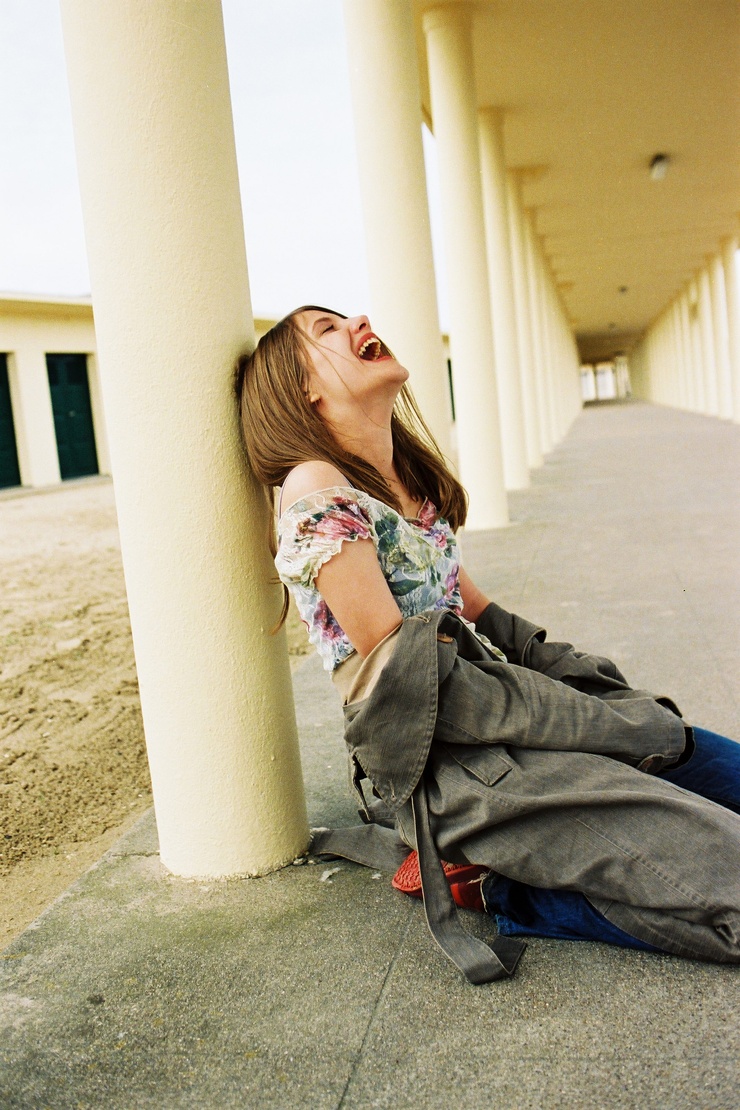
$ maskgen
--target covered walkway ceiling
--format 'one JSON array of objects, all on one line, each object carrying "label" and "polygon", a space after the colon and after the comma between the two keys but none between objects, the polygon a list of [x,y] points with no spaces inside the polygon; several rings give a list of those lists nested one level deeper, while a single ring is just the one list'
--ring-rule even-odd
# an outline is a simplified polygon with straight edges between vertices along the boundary
[{"label": "covered walkway ceiling", "polygon": [[[629,348],[669,301],[717,249],[721,237],[736,233],[740,198],[740,6],[736,0],[486,0],[468,5],[473,11],[478,104],[504,109],[507,165],[524,171],[524,202],[536,209],[536,226],[579,343],[582,359],[592,361]],[[439,4],[415,0],[424,111],[432,119],[421,14]],[[658,152],[672,159],[664,181],[651,181],[648,165]]]}]

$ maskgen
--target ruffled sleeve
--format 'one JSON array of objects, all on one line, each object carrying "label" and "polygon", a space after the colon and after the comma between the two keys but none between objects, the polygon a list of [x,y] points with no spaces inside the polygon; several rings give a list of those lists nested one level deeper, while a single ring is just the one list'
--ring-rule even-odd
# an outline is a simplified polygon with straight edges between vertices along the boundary
[{"label": "ruffled sleeve", "polygon": [[289,507],[281,516],[279,524],[279,545],[275,563],[280,579],[288,586],[312,587],[321,566],[339,552],[344,542],[370,538],[378,546],[371,514],[361,503],[357,491],[347,487],[336,487],[312,494]]}]

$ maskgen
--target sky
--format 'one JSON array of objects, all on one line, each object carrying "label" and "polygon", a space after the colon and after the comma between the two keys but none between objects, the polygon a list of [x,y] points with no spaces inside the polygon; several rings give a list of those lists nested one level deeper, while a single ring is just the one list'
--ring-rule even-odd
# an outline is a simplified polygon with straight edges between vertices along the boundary
[{"label": "sky", "polygon": [[[279,317],[300,303],[323,303],[349,314],[371,312],[341,2],[334,0],[222,0],[253,309],[256,316]],[[0,257],[0,291],[77,295],[90,293],[59,12],[57,0],[0,0]],[[423,128],[437,275],[442,275],[439,197],[433,137]],[[445,328],[446,294],[440,287],[440,314]]]}]

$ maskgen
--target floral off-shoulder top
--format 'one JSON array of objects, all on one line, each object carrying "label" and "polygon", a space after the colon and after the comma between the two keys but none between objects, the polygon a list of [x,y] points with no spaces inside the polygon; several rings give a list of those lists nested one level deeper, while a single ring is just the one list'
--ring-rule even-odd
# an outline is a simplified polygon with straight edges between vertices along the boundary
[{"label": "floral off-shoulder top", "polygon": [[[314,493],[292,504],[280,515],[278,551],[275,562],[280,579],[290,589],[309,636],[322,658],[325,669],[333,671],[355,650],[316,588],[315,579],[322,565],[338,553],[345,541],[372,540],[385,578],[404,618],[432,609],[446,608],[461,616],[463,604],[458,582],[460,558],[456,537],[447,521],[438,515],[435,506],[427,498],[415,520],[406,519],[389,506],[365,493],[348,486],[335,486]],[[484,637],[479,637],[495,655],[503,657]]]}]

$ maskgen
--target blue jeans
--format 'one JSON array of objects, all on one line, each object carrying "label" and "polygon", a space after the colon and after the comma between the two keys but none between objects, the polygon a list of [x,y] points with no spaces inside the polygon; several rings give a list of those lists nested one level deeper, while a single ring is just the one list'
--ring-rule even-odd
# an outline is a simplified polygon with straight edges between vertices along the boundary
[{"label": "blue jeans", "polygon": [[[499,933],[504,935],[548,937],[560,939],[593,940],[648,951],[660,950],[624,932],[601,915],[581,892],[535,888],[492,872],[483,881],[482,890],[487,912],[496,919]],[[740,744],[710,731],[694,727],[695,751],[689,760],[678,768],[664,770],[657,776],[702,796],[740,814]]]}]

